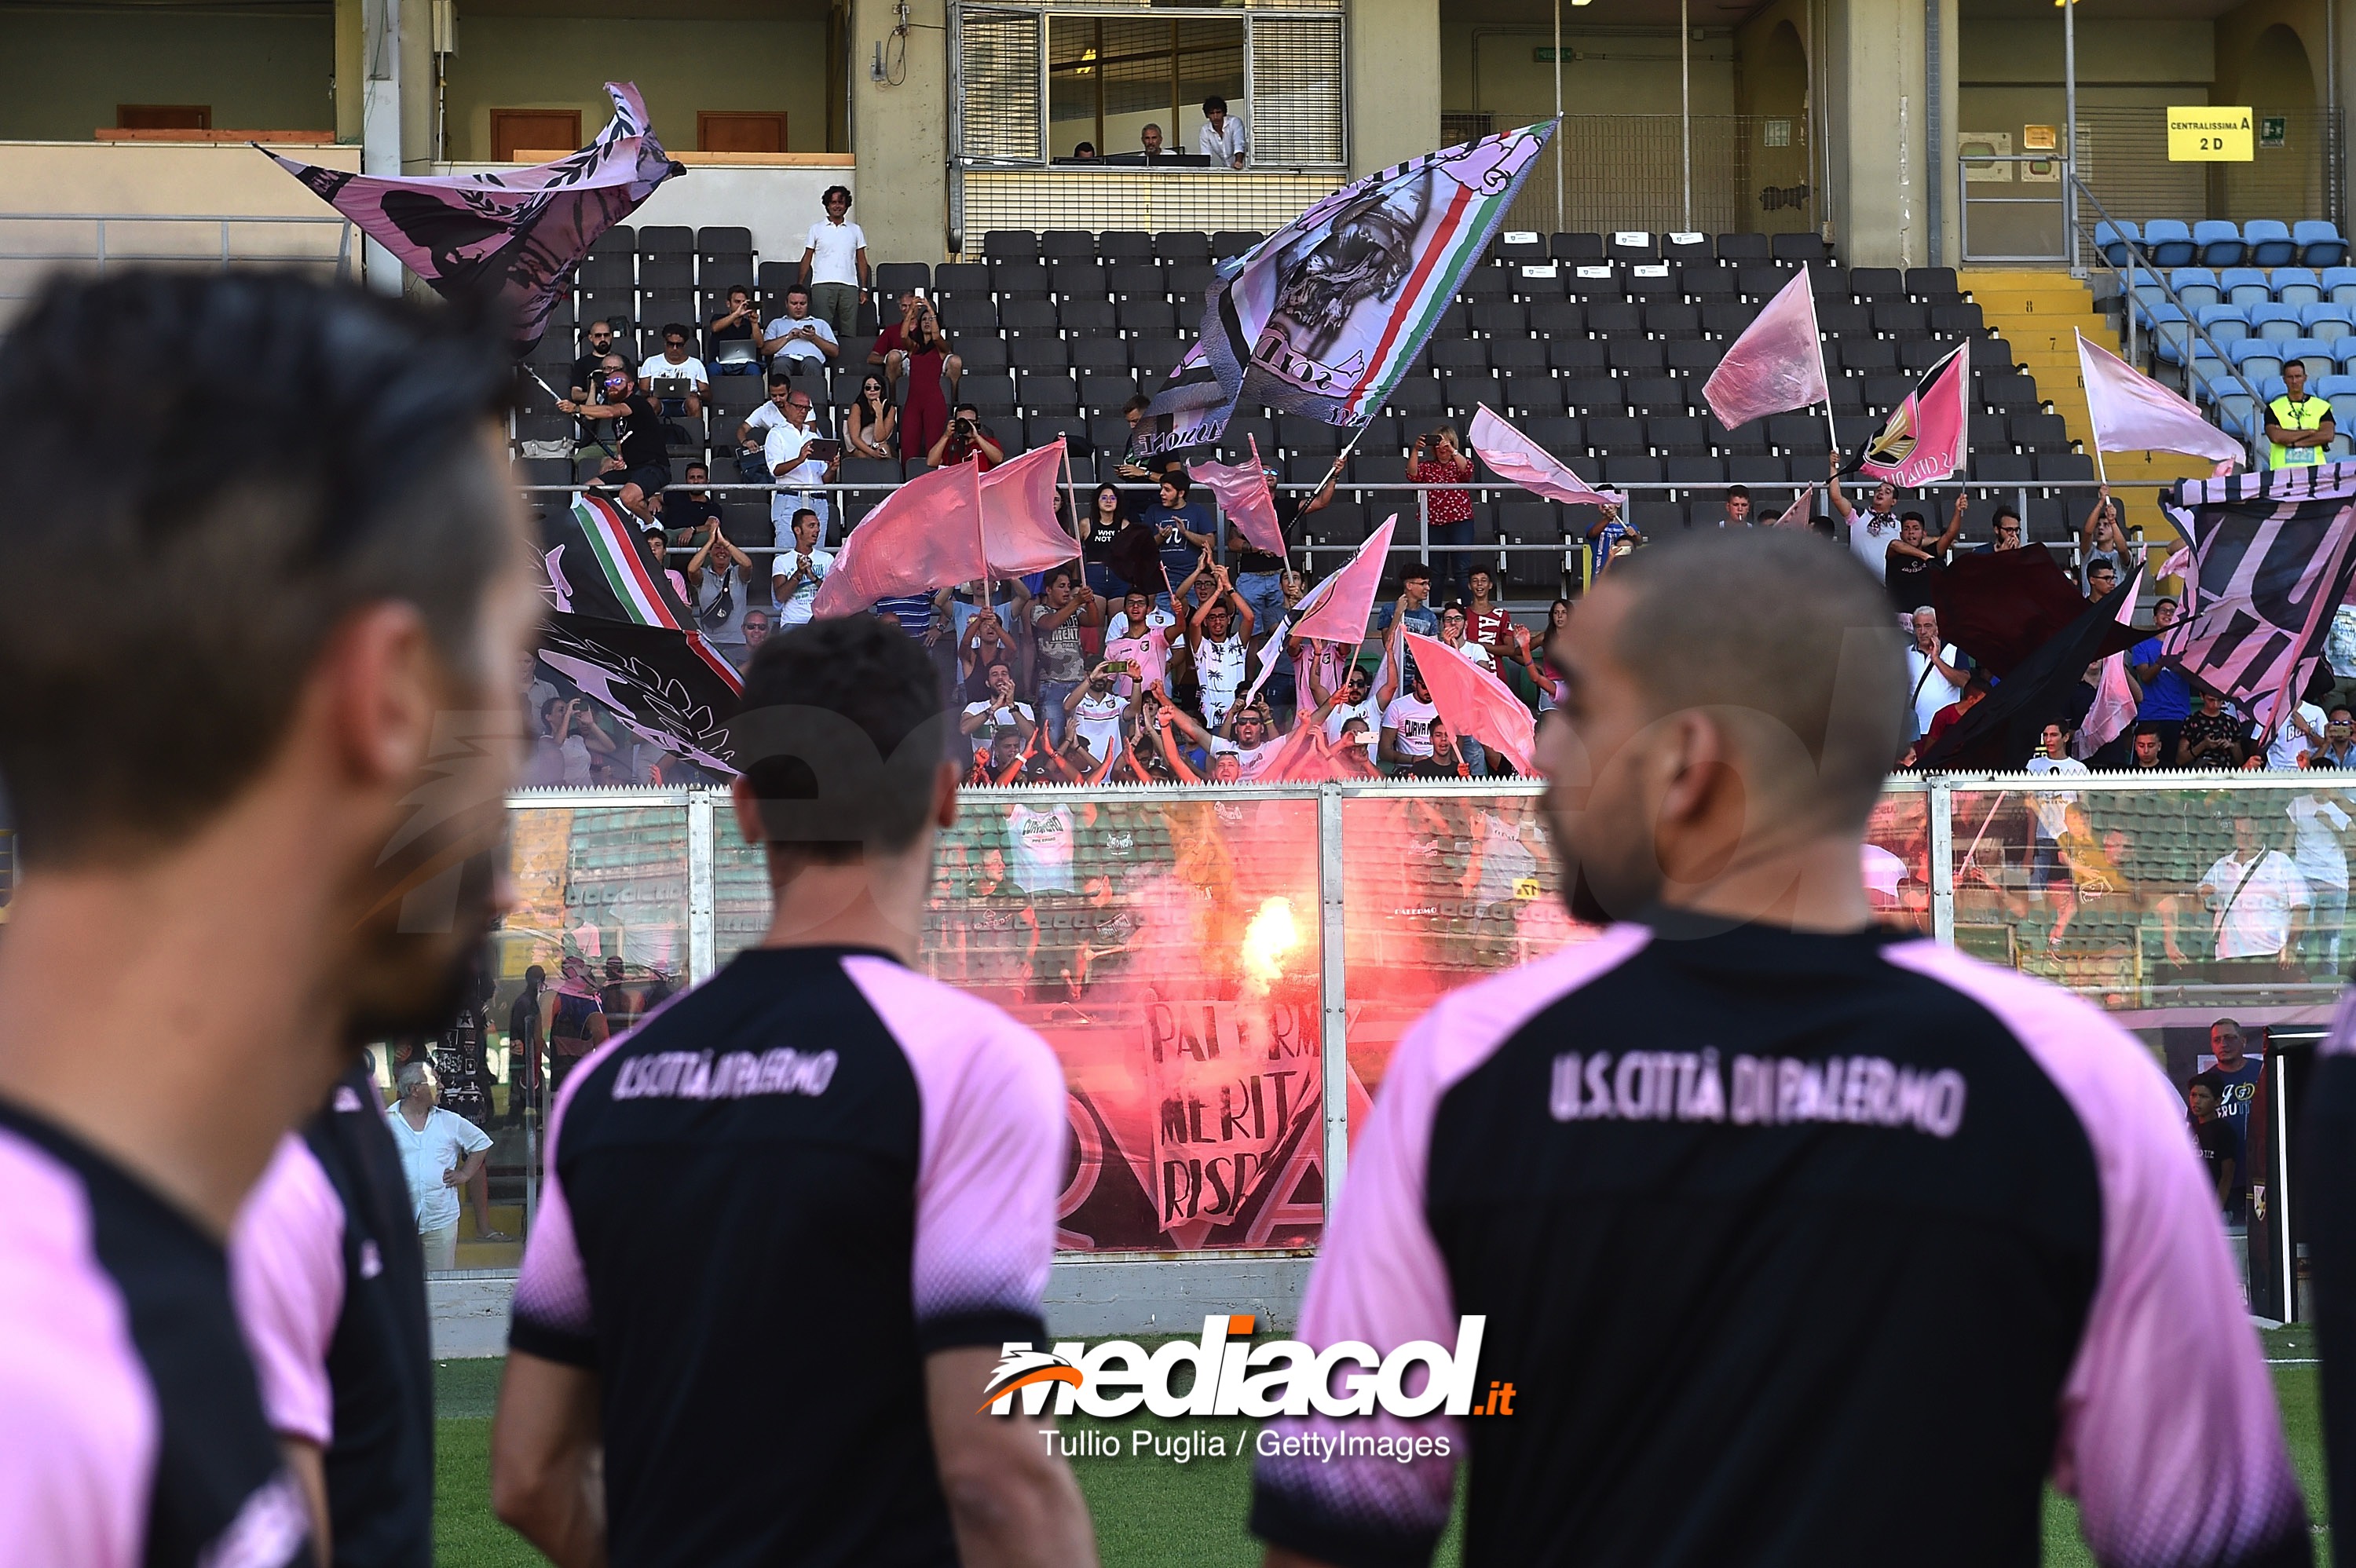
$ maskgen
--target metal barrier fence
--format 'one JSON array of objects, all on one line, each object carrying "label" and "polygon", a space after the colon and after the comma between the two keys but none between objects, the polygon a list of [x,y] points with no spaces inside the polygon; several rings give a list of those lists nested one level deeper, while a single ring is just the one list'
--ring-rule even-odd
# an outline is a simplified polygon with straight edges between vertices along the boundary
[{"label": "metal barrier fence", "polygon": [[[1046,1038],[1065,1065],[1075,1157],[1058,1212],[1062,1246],[1096,1256],[1160,1257],[1310,1249],[1346,1171],[1350,1137],[1406,1029],[1444,991],[1592,936],[1569,918],[1532,782],[968,790],[941,846],[916,963],[932,976],[1001,1005]],[[1863,875],[1881,922],[2069,987],[2144,1038],[2180,1086],[2211,1019],[2228,1013],[2252,1027],[2313,1029],[2328,1018],[2356,942],[2346,923],[2346,851],[2356,796],[2317,773],[2177,773],[2072,777],[2008,773],[1892,777],[1871,819]],[[528,966],[587,980],[616,1031],[671,986],[698,983],[766,933],[772,910],[761,852],[740,842],[723,793],[698,791],[526,791],[512,797],[511,872],[519,900],[501,929],[478,1058],[450,1046],[443,1077],[494,1131],[495,1197],[536,1200],[541,1064],[510,1029]],[[517,1249],[461,1239],[462,1267],[510,1267]]]},{"label": "metal barrier fence", "polygon": [[[1474,540],[1460,543],[1435,539],[1430,498],[1440,490],[1470,490],[1480,506],[1522,502],[1551,509],[1516,486],[1479,481],[1462,486],[1342,482],[1334,494],[1365,508],[1365,521],[1378,523],[1390,505],[1400,521],[1390,553],[1431,566],[1456,559],[1486,563],[1504,573],[1503,600],[1527,605],[1536,591],[1547,599],[1591,580],[1593,562],[1587,537],[1567,523],[1545,538],[1513,537],[1496,521],[1476,521]],[[2075,568],[2082,554],[2082,525],[2102,484],[2092,480],[1992,484],[1956,479],[1922,486],[1899,509],[1922,511],[1930,535],[1938,536],[1958,491],[1988,507],[2008,503],[2023,519],[2023,543],[2042,543]],[[1683,502],[1723,496],[1727,482],[1686,484],[1645,481],[1612,485],[1630,496],[1629,518],[1645,536],[1686,526]],[[2157,499],[2168,485],[2147,481],[2121,481],[2110,487],[2133,545],[2155,570],[2177,543]],[[830,503],[820,544],[838,549],[844,535],[840,519],[853,507],[862,509],[891,487],[841,483],[806,486],[714,482],[698,488],[723,496],[796,495],[819,497]],[[1312,576],[1340,566],[1363,542],[1363,529],[1352,537],[1293,541],[1292,562]],[[1754,516],[1772,522],[1803,485],[1753,485]],[[528,498],[577,495],[580,485],[525,485],[517,487]],[[1216,559],[1225,563],[1233,547],[1223,512],[1217,512]],[[1083,516],[1097,486],[1084,482],[1066,499]],[[737,543],[755,561],[780,553],[773,534],[770,545]],[[1150,500],[1156,486],[1139,483],[1115,485],[1129,496]],[[1306,497],[1320,485],[1280,482],[1278,492]],[[669,549],[676,565],[695,555],[693,546]],[[1814,510],[1830,515],[1831,502],[1820,493]],[[1852,502],[1861,507],[1869,490],[1861,485]],[[1317,514],[1309,514],[1304,527],[1313,532]]]},{"label": "metal barrier fence", "polygon": [[[319,267],[342,279],[353,275],[355,226],[333,215],[256,217],[187,215],[0,212],[0,303],[28,298],[56,268],[87,267],[102,275],[110,264],[187,264],[219,267],[239,264]],[[311,246],[301,241],[315,236],[324,242]]]}]

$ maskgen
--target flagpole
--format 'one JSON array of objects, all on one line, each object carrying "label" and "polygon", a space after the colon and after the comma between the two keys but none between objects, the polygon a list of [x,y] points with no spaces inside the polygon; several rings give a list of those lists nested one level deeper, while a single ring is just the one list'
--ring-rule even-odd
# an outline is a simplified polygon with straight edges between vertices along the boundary
[{"label": "flagpole", "polygon": [[1842,451],[1841,443],[1838,437],[1832,403],[1828,395],[1825,404],[1825,410],[1832,451],[1837,456]]}]

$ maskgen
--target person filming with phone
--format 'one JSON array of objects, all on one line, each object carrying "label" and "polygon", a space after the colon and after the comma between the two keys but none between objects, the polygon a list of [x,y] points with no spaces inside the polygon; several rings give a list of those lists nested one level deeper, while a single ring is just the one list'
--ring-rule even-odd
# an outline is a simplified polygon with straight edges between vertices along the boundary
[{"label": "person filming with phone", "polygon": [[930,446],[926,456],[929,465],[938,467],[958,464],[979,453],[981,470],[987,472],[1004,460],[1004,447],[980,419],[978,410],[972,403],[958,403],[948,424]]}]

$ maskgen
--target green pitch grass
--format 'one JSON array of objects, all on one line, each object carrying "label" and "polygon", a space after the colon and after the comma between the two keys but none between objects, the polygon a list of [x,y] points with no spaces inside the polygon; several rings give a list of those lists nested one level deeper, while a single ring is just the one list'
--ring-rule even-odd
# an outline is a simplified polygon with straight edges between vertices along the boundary
[{"label": "green pitch grass", "polygon": [[[1257,1568],[1260,1551],[1243,1530],[1249,1493],[1249,1456],[1236,1456],[1248,1424],[1237,1421],[1162,1422],[1148,1419],[1093,1424],[1119,1438],[1123,1457],[1073,1460],[1094,1518],[1101,1559],[1107,1568]],[[488,1505],[488,1436],[499,1371],[498,1361],[445,1361],[437,1367],[436,1561],[445,1568],[530,1568],[545,1560],[494,1519]],[[2323,1479],[2319,1392],[2313,1366],[2278,1365],[2274,1371],[2287,1437],[2317,1527],[2318,1564],[2329,1563],[2329,1536],[2322,1527]],[[2093,1559],[2080,1537],[2074,1504],[2049,1493],[2045,1509],[2044,1561],[2051,1568],[2092,1568]],[[1226,1457],[1198,1457],[1183,1464],[1127,1453],[1132,1432],[1142,1425],[1168,1442],[1195,1431],[1225,1438]],[[2293,1327],[2265,1336],[2268,1357],[2287,1360],[2313,1356],[2311,1332]],[[1443,1568],[1458,1563],[1458,1527],[1452,1523],[1436,1561]]]}]

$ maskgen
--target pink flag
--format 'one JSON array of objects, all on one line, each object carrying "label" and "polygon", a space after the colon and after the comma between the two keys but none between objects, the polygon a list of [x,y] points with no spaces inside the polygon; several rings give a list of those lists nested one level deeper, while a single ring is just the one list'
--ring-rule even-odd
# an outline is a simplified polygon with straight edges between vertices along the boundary
[{"label": "pink flag", "polygon": [[1189,463],[1186,469],[1192,477],[1207,485],[1243,538],[1257,549],[1280,557],[1287,552],[1274,501],[1254,439],[1250,438],[1251,460],[1247,464]]},{"label": "pink flag", "polygon": [[1319,585],[1294,612],[1292,635],[1304,639],[1358,645],[1365,637],[1398,518],[1396,513],[1372,534],[1351,560]]},{"label": "pink flag", "polygon": [[1965,345],[1960,345],[1918,379],[1917,387],[1862,444],[1849,467],[1870,479],[1906,488],[1946,479],[1964,467],[1966,456],[1968,362]]},{"label": "pink flag", "polygon": [[2103,452],[2140,451],[2173,452],[2228,463],[2243,460],[2247,453],[2233,437],[2204,419],[2192,403],[2141,374],[2126,362],[2077,333],[2077,347],[2085,396],[2096,449]]},{"label": "pink flag", "polygon": [[1499,678],[1475,665],[1439,640],[1411,632],[1406,634],[1416,668],[1430,691],[1432,702],[1457,734],[1470,736],[1500,751],[1524,776],[1534,776],[1535,720],[1528,708]]},{"label": "pink flag", "polygon": [[[2110,655],[2100,662],[2095,697],[2070,747],[2074,756],[2083,761],[2126,731],[2134,720],[2138,704],[2126,667],[2126,652]],[[2116,618],[2122,625],[2132,621],[2137,597],[2133,591],[2121,593]]]},{"label": "pink flag", "polygon": [[1080,551],[1075,538],[1059,524],[1055,494],[1064,458],[1062,443],[1054,443],[1003,464],[980,476],[981,526],[991,569],[1000,576],[1019,576],[1076,560]]},{"label": "pink flag", "polygon": [[985,571],[979,523],[982,506],[979,466],[971,462],[928,471],[894,490],[848,535],[811,606],[814,616],[835,616],[860,613],[884,597],[923,592],[980,578]]},{"label": "pink flag", "polygon": [[1779,528],[1795,528],[1804,529],[1809,527],[1812,515],[1812,505],[1817,487],[1812,484],[1801,491],[1787,508],[1771,525]]},{"label": "pink flag", "polygon": [[1721,425],[1730,431],[1757,419],[1830,400],[1809,274],[1804,269],[1795,274],[1728,349],[1704,387],[1704,397]]},{"label": "pink flag", "polygon": [[1467,438],[1473,450],[1498,475],[1535,494],[1570,505],[1624,506],[1623,496],[1597,490],[1510,423],[1482,404],[1471,422]]}]

